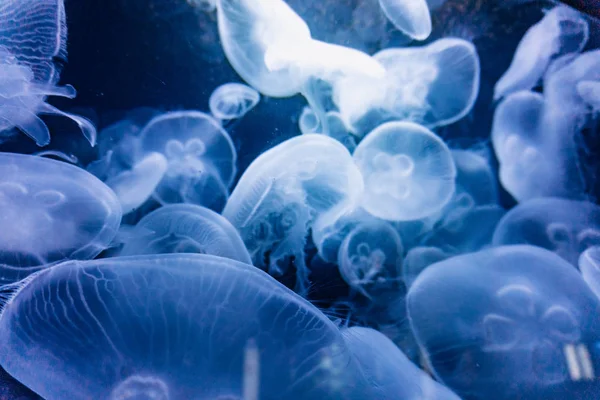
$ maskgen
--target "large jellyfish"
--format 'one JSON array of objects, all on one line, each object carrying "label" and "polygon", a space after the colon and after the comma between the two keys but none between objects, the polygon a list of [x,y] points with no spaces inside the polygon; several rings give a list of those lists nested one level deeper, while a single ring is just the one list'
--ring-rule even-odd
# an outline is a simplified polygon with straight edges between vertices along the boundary
[{"label": "large jellyfish", "polygon": [[600,245],[600,206],[586,201],[578,201],[556,198],[540,198],[527,201],[510,210],[500,221],[494,233],[493,240],[493,245],[528,244],[544,248],[554,252],[575,266],[577,266],[580,254],[590,247]]},{"label": "large jellyfish", "polygon": [[70,259],[91,259],[107,247],[116,234],[121,220],[121,208],[118,200],[113,191],[92,175],[81,169],[66,163],[41,157],[7,153],[0,153],[0,237],[0,284],[18,280],[48,264]]},{"label": "large jellyfish", "polygon": [[[500,247],[451,258],[433,265],[420,274],[409,290],[407,301],[410,322],[419,344],[425,353],[427,363],[437,378],[461,395],[470,399],[496,399],[525,398],[534,400],[561,399],[590,399],[582,392],[586,387],[573,382],[565,354],[574,343],[597,343],[600,338],[600,302],[586,285],[578,271],[558,256],[544,249],[532,246],[522,245]],[[595,380],[593,392],[600,390],[600,381]]]},{"label": "large jellyfish", "polygon": [[10,135],[11,128],[17,128],[35,141],[38,146],[48,145],[50,141],[50,134],[46,124],[36,115],[44,114],[65,116],[77,123],[85,137],[94,146],[96,141],[96,129],[88,119],[59,110],[46,102],[46,96],[57,96],[71,98],[76,97],[76,90],[71,86],[57,86],[60,74],[60,67],[55,63],[56,59],[66,60],[67,30],[65,15],[64,0],[1,0],[0,5],[0,94],[0,139]]},{"label": "large jellyfish", "polygon": [[212,116],[198,111],[179,111],[166,113],[154,118],[145,126],[140,134],[142,152],[160,152],[167,158],[168,166],[166,174],[156,189],[155,196],[162,204],[183,202],[206,206],[219,211],[228,197],[228,188],[231,184],[235,175],[237,154],[230,136]]},{"label": "large jellyfish", "polygon": [[125,244],[121,252],[122,256],[176,253],[191,253],[210,254],[236,260],[244,263],[251,264],[251,260],[247,250],[239,234],[231,224],[222,216],[207,208],[189,204],[175,204],[164,206],[144,216],[136,225]]},{"label": "large jellyfish", "polygon": [[395,221],[415,220],[428,216],[441,209],[451,198],[455,190],[456,168],[449,149],[442,140],[426,128],[411,122],[390,122],[380,126],[368,134],[356,148],[353,157],[365,180],[365,188],[362,205],[368,212],[380,218]]},{"label": "large jellyfish", "polygon": [[407,35],[418,40],[425,40],[431,34],[432,28],[432,23],[428,5],[426,0],[379,0],[379,4],[387,17],[393,24],[398,29]]},{"label": "large jellyfish", "polygon": [[213,116],[220,120],[228,120],[240,118],[254,108],[258,103],[260,99],[260,94],[254,89],[245,85],[237,83],[226,83],[215,89],[211,94],[209,100],[209,107]]},{"label": "large jellyfish", "polygon": [[0,318],[0,364],[13,376],[45,399],[215,399],[372,399],[370,385],[363,377],[338,328],[313,306],[256,268],[230,259],[207,255],[170,255],[122,257],[80,262],[67,262],[46,270],[21,283],[4,306]]},{"label": "large jellyfish", "polygon": [[579,259],[578,264],[580,270],[585,281],[595,294],[600,298],[600,246],[595,246],[589,248],[582,253]]},{"label": "large jellyfish", "polygon": [[566,6],[558,6],[547,12],[543,19],[528,30],[517,47],[513,60],[509,68],[496,84],[493,98],[498,99],[511,93],[523,90],[531,90],[538,84],[549,66],[552,60],[567,54],[579,53],[585,46],[589,38],[589,27],[587,22],[580,12]]},{"label": "large jellyfish", "polygon": [[459,398],[447,388],[435,381],[410,361],[402,351],[385,335],[375,329],[360,327],[351,327],[342,330],[342,334],[349,349],[357,360],[362,371],[371,383],[375,391],[375,398],[379,400],[415,399],[432,400],[459,400]]},{"label": "large jellyfish", "polygon": [[286,272],[289,264],[294,264],[297,272],[297,289],[302,293],[306,288],[308,274],[304,259],[304,245],[310,227],[318,220],[320,224],[328,224],[347,211],[355,208],[363,189],[362,177],[347,149],[335,140],[323,135],[307,134],[290,139],[260,155],[245,171],[231,195],[222,214],[238,229],[251,255],[255,266],[266,269],[273,275],[280,275]]}]

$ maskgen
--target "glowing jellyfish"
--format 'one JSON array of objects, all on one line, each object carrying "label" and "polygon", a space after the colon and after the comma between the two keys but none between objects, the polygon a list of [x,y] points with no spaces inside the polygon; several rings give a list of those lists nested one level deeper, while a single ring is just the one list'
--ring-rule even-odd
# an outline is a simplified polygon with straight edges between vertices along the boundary
[{"label": "glowing jellyfish", "polygon": [[465,40],[454,38],[443,38],[423,47],[399,48],[388,48],[377,53],[372,57],[386,69],[386,75],[381,79],[369,79],[353,76],[340,80],[334,87],[333,99],[348,124],[353,127],[367,124],[371,129],[383,122],[391,120],[409,120],[430,127],[445,125],[455,122],[470,112],[478,95],[480,78],[480,66],[478,54],[473,44]]},{"label": "glowing jellyfish", "polygon": [[600,298],[600,246],[595,246],[589,248],[582,253],[578,261],[578,265],[584,279],[593,292]]},{"label": "glowing jellyfish", "polygon": [[220,120],[228,120],[241,118],[258,104],[260,97],[259,93],[254,89],[245,85],[237,83],[228,83],[220,86],[212,92],[209,101],[209,107],[213,116]]},{"label": "glowing jellyfish", "polygon": [[77,123],[87,140],[94,146],[96,141],[96,129],[90,121],[82,117],[62,111],[45,102],[47,96],[57,96],[71,98],[76,97],[76,90],[71,86],[57,86],[61,70],[55,63],[55,59],[66,59],[67,29],[65,18],[64,0],[21,0],[17,1],[3,0],[0,5],[0,91],[0,136],[11,135],[5,132],[17,128],[34,140],[38,146],[48,145],[50,141],[50,134],[46,125],[37,115],[44,114],[65,116]]},{"label": "glowing jellyfish", "polygon": [[300,92],[304,79],[295,68],[271,70],[265,65],[265,55],[269,47],[281,45],[293,48],[311,40],[310,30],[304,21],[282,0],[216,0],[219,32],[224,51],[229,61],[237,73],[250,85],[265,95],[275,97],[288,97]]},{"label": "glowing jellyfish", "polygon": [[168,163],[166,158],[160,153],[153,152],[149,154],[134,165],[131,170],[126,170],[115,176],[109,179],[105,182],[116,194],[121,204],[122,210],[124,215],[129,213],[138,208],[150,198],[163,178],[168,168]]},{"label": "glowing jellyfish", "polygon": [[0,363],[14,377],[46,399],[131,399],[135,398],[170,399],[239,399],[255,390],[255,399],[327,399],[370,398],[370,385],[362,376],[338,328],[316,308],[256,268],[230,259],[206,255],[171,255],[120,257],[82,262],[67,262],[41,272],[34,278],[21,283],[4,306],[0,319]]},{"label": "glowing jellyfish", "polygon": [[119,202],[112,190],[92,175],[81,169],[66,163],[45,158],[18,154],[0,153],[0,247],[0,282],[9,282],[18,280],[48,264],[70,259],[91,259],[105,249],[116,234],[121,220],[121,210]]},{"label": "glowing jellyfish", "polygon": [[493,240],[493,245],[528,244],[544,248],[554,252],[572,264],[576,266],[581,253],[590,247],[600,245],[600,206],[586,201],[578,201],[556,198],[539,198],[522,203],[510,210],[500,221],[494,233]]},{"label": "glowing jellyfish", "polygon": [[[425,353],[427,364],[439,380],[449,386],[459,395],[476,399],[494,399],[525,398],[538,400],[552,398],[587,398],[581,396],[587,387],[573,385],[565,353],[574,342],[595,343],[600,339],[600,302],[586,285],[578,271],[558,256],[544,249],[523,245],[500,247],[450,258],[430,266],[420,274],[409,290],[407,304],[410,322],[419,344]],[[566,392],[570,395],[556,397],[556,392]],[[599,387],[596,380],[596,394]]]},{"label": "glowing jellyfish", "polygon": [[428,5],[426,0],[379,0],[379,4],[387,17],[393,24],[396,28],[412,38],[419,40],[425,40],[431,34],[432,28],[432,23]]},{"label": "glowing jellyfish", "polygon": [[356,148],[353,157],[365,180],[365,188],[362,205],[367,211],[377,217],[391,221],[415,220],[428,216],[439,210],[451,199],[455,189],[456,168],[449,149],[442,140],[425,127],[409,122],[390,122],[380,126],[368,134]]},{"label": "glowing jellyfish", "polygon": [[176,253],[190,253],[209,254],[232,259],[249,264],[251,264],[251,260],[247,250],[239,234],[231,224],[224,217],[205,207],[187,204],[165,205],[145,216],[137,223],[121,252],[122,256]]},{"label": "glowing jellyfish", "polygon": [[308,273],[304,258],[304,247],[309,228],[318,220],[323,224],[329,223],[345,212],[354,208],[363,189],[362,177],[347,149],[340,143],[324,135],[307,134],[290,139],[261,154],[245,171],[231,195],[222,213],[240,233],[252,257],[254,265],[278,276],[286,272],[289,264],[294,264],[297,272],[296,288],[300,292],[304,292],[308,281]]},{"label": "glowing jellyfish", "polygon": [[397,232],[385,221],[358,224],[345,238],[339,247],[338,263],[341,275],[350,287],[373,300],[390,293],[398,293],[402,287],[402,263],[403,247],[401,239]]},{"label": "glowing jellyfish", "polygon": [[169,112],[154,118],[145,126],[140,134],[142,152],[160,152],[167,158],[168,168],[164,178],[158,186],[154,196],[162,203],[189,203],[206,206],[213,209],[219,210],[227,199],[228,191],[236,172],[236,151],[229,135],[212,116],[197,111],[183,111],[179,112]]},{"label": "glowing jellyfish", "polygon": [[587,22],[580,12],[565,6],[558,6],[547,12],[541,21],[531,27],[526,33],[517,47],[513,60],[509,68],[496,84],[493,98],[498,99],[517,91],[533,89],[540,81],[550,64],[552,60],[569,53],[579,53],[585,46],[589,38],[589,27]]},{"label": "glowing jellyfish", "polygon": [[361,327],[352,327],[341,330],[349,349],[357,360],[363,372],[376,391],[374,398],[382,400],[411,399],[459,400],[459,398],[447,388],[431,379],[426,373],[413,364],[399,348],[384,334],[374,329]]}]

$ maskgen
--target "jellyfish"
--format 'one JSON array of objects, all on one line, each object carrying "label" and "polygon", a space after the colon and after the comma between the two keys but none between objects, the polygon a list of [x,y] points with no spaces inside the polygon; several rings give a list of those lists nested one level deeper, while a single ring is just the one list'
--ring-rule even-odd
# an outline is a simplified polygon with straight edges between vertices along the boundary
[{"label": "jellyfish", "polygon": [[594,246],[587,249],[582,253],[578,261],[578,266],[585,281],[598,298],[600,298],[600,246]]},{"label": "jellyfish", "polygon": [[[586,285],[578,271],[565,261],[548,250],[527,245],[497,247],[474,253],[453,257],[430,266],[420,274],[410,288],[407,299],[409,319],[419,345],[423,349],[427,364],[437,378],[461,396],[474,399],[497,399],[520,398],[534,399],[587,398],[581,395],[585,387],[573,385],[565,357],[565,349],[577,342],[594,343],[600,339],[600,301]],[[555,394],[566,391],[570,395],[563,397]],[[596,394],[600,386],[596,379]]]},{"label": "jellyfish", "polygon": [[348,211],[355,208],[363,189],[362,177],[347,149],[337,141],[324,135],[307,134],[289,139],[265,152],[253,161],[243,174],[225,206],[222,215],[229,220],[239,232],[251,255],[254,265],[276,276],[282,276],[288,269],[289,264],[294,264],[297,276],[296,289],[301,293],[305,292],[308,279],[308,273],[304,258],[304,247],[310,227],[315,223],[327,225]]},{"label": "jellyfish", "polygon": [[411,399],[444,400],[459,400],[459,398],[447,388],[433,380],[423,371],[413,364],[401,350],[384,334],[374,329],[362,327],[350,327],[342,330],[342,334],[350,350],[358,362],[363,372],[377,392],[375,398],[382,400]]},{"label": "jellyfish", "polygon": [[116,194],[120,202],[123,214],[124,216],[138,208],[150,198],[163,178],[167,170],[168,164],[167,159],[161,153],[152,152],[134,165],[131,170],[126,170],[119,174],[109,179],[105,182]]},{"label": "jellyfish", "polygon": [[[322,124],[317,113],[314,112],[311,107],[304,107],[298,122],[300,131],[304,134],[319,133],[325,134],[341,142],[352,154],[356,147],[356,140],[354,136],[346,125],[342,115],[335,111],[329,111],[324,114],[324,123]],[[323,128],[326,128],[326,132],[322,132]]]},{"label": "jellyfish", "polygon": [[91,259],[107,247],[116,234],[121,220],[121,208],[118,200],[112,190],[92,175],[81,169],[70,164],[41,157],[8,153],[0,153],[0,248],[0,284],[8,283],[19,280],[49,264],[71,259]]},{"label": "jellyfish", "polygon": [[229,188],[235,175],[237,154],[230,136],[213,117],[198,111],[167,112],[154,118],[140,132],[141,152],[159,152],[167,158],[168,167],[164,177],[153,194],[161,204],[188,203],[206,206],[212,209],[220,210],[227,198]]},{"label": "jellyfish", "polygon": [[390,293],[399,293],[402,288],[402,265],[403,247],[401,239],[397,232],[385,220],[369,223],[362,223],[355,227],[344,239],[339,248],[338,262],[340,273],[349,286],[366,297],[374,301]]},{"label": "jellyfish", "polygon": [[251,264],[251,260],[247,250],[239,234],[231,224],[222,216],[207,208],[190,204],[174,204],[164,206],[144,216],[137,224],[126,241],[121,253],[122,256],[177,253],[194,253],[215,255]]},{"label": "jellyfish", "polygon": [[452,149],[451,152],[457,170],[456,181],[456,195],[465,194],[471,200],[474,205],[489,205],[498,203],[498,189],[495,174],[488,159],[474,150]]},{"label": "jellyfish", "polygon": [[259,93],[254,89],[245,85],[237,83],[227,83],[220,86],[212,92],[209,101],[209,106],[211,113],[216,119],[225,120],[237,119],[242,117],[256,106],[260,99]]},{"label": "jellyfish", "polygon": [[403,267],[403,281],[407,288],[411,286],[419,275],[421,273],[429,266],[453,256],[455,254],[450,254],[437,247],[418,246],[409,250],[405,257]]},{"label": "jellyfish", "polygon": [[569,7],[560,5],[550,10],[541,21],[531,27],[525,34],[518,46],[511,64],[509,68],[496,84],[494,94],[496,100],[515,92],[533,89],[544,75],[552,60],[568,54],[577,54],[584,48],[589,38],[589,26],[584,17],[577,11]]},{"label": "jellyfish", "polygon": [[600,81],[582,81],[577,84],[576,88],[579,95],[584,101],[587,104],[596,112],[600,111]]},{"label": "jellyfish", "polygon": [[301,134],[311,134],[320,133],[321,128],[319,119],[317,115],[311,107],[305,106],[302,111],[299,118],[298,123]]},{"label": "jellyfish", "polygon": [[12,375],[45,399],[130,399],[134,398],[173,399],[238,399],[256,389],[259,399],[323,399],[372,398],[370,384],[363,377],[338,328],[316,308],[258,269],[246,264],[212,255],[169,254],[162,255],[122,257],[85,261],[66,262],[42,271],[14,288],[14,293],[4,304],[0,318],[0,364]]},{"label": "jellyfish", "polygon": [[411,122],[390,122],[380,126],[368,134],[359,144],[354,152],[353,157],[365,180],[365,189],[361,206],[374,216],[391,221],[401,221],[416,220],[430,215],[439,210],[451,199],[455,189],[456,168],[449,149],[442,140],[426,128]]},{"label": "jellyfish", "polygon": [[586,201],[578,201],[556,198],[537,198],[520,204],[509,211],[499,222],[494,233],[492,243],[496,246],[514,244],[529,244],[547,249],[555,253],[576,267],[581,254],[590,247],[600,245],[600,206]]},{"label": "jellyfish", "polygon": [[387,17],[393,24],[396,28],[408,36],[417,40],[425,40],[431,34],[432,28],[432,23],[428,5],[426,0],[379,0],[379,4]]},{"label": "jellyfish", "polygon": [[60,67],[54,62],[58,59],[66,60],[67,30],[65,15],[64,0],[25,0],[13,1],[7,0],[2,2],[0,20],[0,101],[0,137],[11,136],[10,130],[17,128],[35,141],[38,146],[47,146],[50,141],[50,133],[45,123],[39,118],[37,114],[59,115],[69,118],[77,124],[90,144],[94,147],[96,140],[96,130],[92,123],[85,118],[59,110],[46,102],[46,96],[55,96],[73,98],[77,95],[72,85],[57,86],[60,74]]},{"label": "jellyfish", "polygon": [[473,43],[457,38],[443,38],[423,47],[383,49],[372,57],[385,68],[386,72],[384,79],[368,79],[364,77],[351,76],[339,80],[334,87],[333,99],[348,125],[355,128],[365,124],[371,129],[383,122],[391,120],[407,120],[419,123],[430,128],[450,124],[467,115],[473,107],[479,91],[480,73],[479,57]]}]

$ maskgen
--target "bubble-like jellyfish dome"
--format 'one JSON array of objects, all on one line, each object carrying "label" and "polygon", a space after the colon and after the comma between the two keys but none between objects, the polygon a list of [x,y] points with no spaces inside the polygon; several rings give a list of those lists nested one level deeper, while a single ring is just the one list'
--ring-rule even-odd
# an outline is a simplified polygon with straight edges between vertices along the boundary
[{"label": "bubble-like jellyfish dome", "polygon": [[455,187],[456,168],[449,149],[443,141],[427,128],[410,122],[390,122],[380,126],[368,134],[359,144],[354,152],[353,157],[364,178],[365,184],[362,205],[368,212],[380,218],[393,221],[414,220],[425,217],[441,209],[450,199],[454,193]]},{"label": "bubble-like jellyfish dome", "polygon": [[92,175],[81,169],[67,163],[40,157],[0,152],[0,227],[0,283],[16,281],[45,265],[71,259],[92,259],[106,248],[116,234],[121,220],[121,208],[118,200],[113,191]]},{"label": "bubble-like jellyfish dome", "polygon": [[[369,387],[362,379],[338,329],[313,306],[254,267],[228,259],[205,255],[162,255],[118,258],[80,262],[68,262],[44,271],[22,285],[4,307],[0,319],[0,364],[11,374],[45,398],[100,399],[128,398],[126,392],[153,393],[163,399],[192,399],[241,398],[248,384],[254,388],[253,398],[268,399],[343,399],[349,396],[368,396]],[[27,314],[34,309],[32,324],[24,322]],[[28,367],[30,357],[34,357],[38,369]]]},{"label": "bubble-like jellyfish dome", "polygon": [[[600,339],[600,301],[587,286],[578,271],[555,254],[534,246],[521,245],[500,247],[455,257],[434,264],[421,273],[411,287],[407,299],[409,318],[418,342],[425,353],[427,362],[437,378],[454,389],[461,396],[480,399],[526,398],[531,399],[563,398],[561,394],[583,399],[582,393],[588,388],[572,381],[566,356],[574,343],[593,343]],[[600,389],[596,380],[591,393]]]},{"label": "bubble-like jellyfish dome", "polygon": [[249,264],[251,264],[251,260],[247,250],[239,234],[231,224],[222,216],[207,208],[189,204],[175,204],[173,205],[166,205],[144,216],[137,224],[121,251],[121,256],[178,253],[190,253],[209,254],[232,259]]},{"label": "bubble-like jellyfish dome", "polygon": [[227,83],[220,86],[214,90],[209,99],[209,107],[213,116],[220,120],[228,120],[240,118],[254,108],[258,103],[260,99],[259,93],[254,89],[246,85],[235,83]]}]

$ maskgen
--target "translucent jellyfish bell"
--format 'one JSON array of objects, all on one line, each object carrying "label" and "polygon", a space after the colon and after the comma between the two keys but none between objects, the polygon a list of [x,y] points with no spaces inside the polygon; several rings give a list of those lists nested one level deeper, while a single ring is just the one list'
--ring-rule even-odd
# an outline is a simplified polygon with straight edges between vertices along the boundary
[{"label": "translucent jellyfish bell", "polygon": [[121,210],[119,202],[112,190],[92,175],[81,169],[66,163],[40,157],[7,153],[0,153],[0,245],[0,281],[9,282],[21,279],[44,265],[70,259],[89,259],[94,257],[107,247],[116,234],[121,220]]},{"label": "translucent jellyfish bell", "polygon": [[537,85],[549,66],[552,60],[569,53],[579,53],[585,46],[589,38],[589,25],[581,13],[569,7],[560,5],[547,12],[543,19],[528,30],[517,47],[513,60],[509,68],[496,84],[493,98],[498,99],[514,92],[533,89]]},{"label": "translucent jellyfish bell", "polygon": [[0,363],[14,377],[46,399],[242,399],[327,399],[370,398],[370,384],[362,376],[338,328],[316,308],[256,268],[230,259],[206,255],[169,255],[120,257],[81,262],[68,262],[43,271],[34,278],[21,283],[3,308],[0,320]]},{"label": "translucent jellyfish bell", "polygon": [[220,86],[212,92],[209,101],[209,107],[213,116],[220,120],[228,120],[241,118],[258,104],[260,97],[259,93],[254,89],[245,85],[237,83],[228,83]]},{"label": "translucent jellyfish bell", "polygon": [[595,246],[587,249],[582,253],[578,261],[578,265],[584,279],[588,285],[596,295],[600,299],[600,246]]},{"label": "translucent jellyfish bell", "polygon": [[34,140],[38,146],[48,145],[50,141],[50,134],[46,125],[37,115],[44,114],[65,116],[77,123],[87,140],[94,146],[96,141],[96,129],[90,121],[82,117],[59,110],[45,101],[47,96],[57,96],[71,98],[76,96],[76,90],[70,85],[62,87],[57,86],[61,70],[55,63],[55,59],[66,59],[67,29],[65,18],[64,0],[22,0],[16,1],[4,0],[1,5],[0,30],[0,92],[0,136],[8,135],[5,131],[17,128]]},{"label": "translucent jellyfish bell", "polygon": [[281,44],[292,48],[302,45],[311,39],[310,30],[304,21],[282,0],[218,0],[216,4],[220,39],[225,53],[229,61],[238,74],[250,85],[265,95],[273,97],[288,97],[299,93],[304,82],[304,77],[298,74],[298,70],[294,68],[271,70],[265,65],[265,55],[268,48]]},{"label": "translucent jellyfish bell", "polygon": [[576,267],[580,256],[587,248],[600,245],[600,206],[589,202],[554,198],[538,198],[522,203],[510,210],[499,222],[494,233],[493,240],[493,245],[528,244],[544,248],[554,252]]},{"label": "translucent jellyfish bell", "polygon": [[304,245],[310,227],[316,222],[328,224],[345,212],[354,208],[363,189],[362,177],[347,149],[337,141],[324,135],[307,134],[289,139],[260,155],[245,171],[231,195],[222,213],[240,233],[251,255],[255,266],[268,270],[271,274],[280,275],[286,272],[290,263],[294,262],[297,273],[297,289],[302,292],[306,287],[308,274],[304,260]]},{"label": "translucent jellyfish bell", "polygon": [[338,262],[341,275],[350,287],[373,300],[391,293],[399,293],[402,286],[402,263],[403,247],[401,239],[397,232],[386,221],[374,221],[369,223],[362,223],[357,226],[345,237],[339,249]]},{"label": "translucent jellyfish bell", "polygon": [[144,216],[137,224],[121,251],[122,256],[176,253],[190,253],[209,254],[232,259],[249,264],[251,264],[251,260],[247,250],[239,234],[231,224],[222,216],[207,208],[189,204],[177,204],[164,206]]},{"label": "translucent jellyfish bell", "polygon": [[231,184],[235,175],[237,154],[230,136],[213,117],[198,111],[182,111],[178,112],[169,112],[154,118],[145,126],[140,134],[142,152],[159,152],[166,156],[169,165],[165,176],[157,188],[155,195],[163,203],[174,203],[185,202],[219,209],[227,198],[228,188]]},{"label": "translucent jellyfish bell", "polygon": [[353,157],[365,180],[365,191],[363,195],[362,206],[370,213],[382,219],[397,221],[416,220],[430,215],[439,210],[451,199],[455,189],[456,168],[449,149],[441,139],[425,127],[409,122],[390,122],[380,126],[368,134],[359,144],[354,152]]},{"label": "translucent jellyfish bell", "polygon": [[425,40],[431,34],[432,28],[432,23],[428,5],[426,0],[379,0],[379,4],[387,17],[393,24],[396,28],[412,38],[419,40]]},{"label": "translucent jellyfish bell", "polygon": [[[478,399],[494,399],[523,398],[539,400],[569,398],[585,399],[584,392],[588,387],[572,383],[566,352],[573,343],[596,343],[600,338],[600,302],[586,285],[578,271],[558,256],[544,249],[532,246],[504,246],[450,258],[430,266],[420,274],[409,290],[407,304],[410,322],[419,345],[424,351],[427,363],[436,377],[462,397]],[[595,388],[588,393],[597,393],[599,385],[596,379]],[[563,397],[555,393],[569,393]]]},{"label": "translucent jellyfish bell", "polygon": [[584,101],[586,103],[596,112],[600,111],[600,82],[596,81],[582,81],[578,83],[576,88],[579,95]]},{"label": "translucent jellyfish bell", "polygon": [[374,397],[381,400],[414,399],[459,400],[457,396],[448,389],[435,381],[410,361],[402,351],[384,334],[374,329],[362,327],[352,327],[341,330],[349,349],[357,360],[363,372],[376,391]]}]

